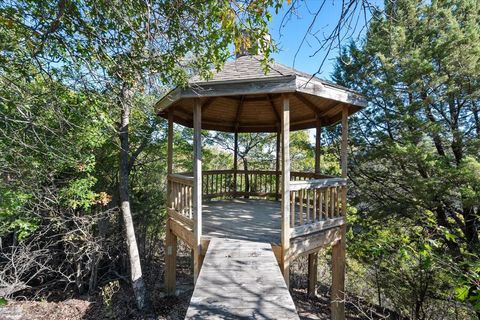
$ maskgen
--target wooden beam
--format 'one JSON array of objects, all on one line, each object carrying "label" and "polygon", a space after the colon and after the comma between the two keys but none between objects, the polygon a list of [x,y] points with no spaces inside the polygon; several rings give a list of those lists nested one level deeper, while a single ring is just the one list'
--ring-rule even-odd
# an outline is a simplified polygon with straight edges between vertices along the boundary
[{"label": "wooden beam", "polygon": [[168,114],[168,128],[167,149],[167,174],[172,174],[173,170],[173,115],[173,110],[170,110]]},{"label": "wooden beam", "polygon": [[238,162],[238,132],[235,132],[234,135],[234,198],[236,197],[235,195],[237,191],[237,180]]},{"label": "wooden beam", "polygon": [[314,237],[308,237],[308,236],[296,238],[291,240],[290,255],[290,259],[295,259],[299,256],[312,253],[317,252],[321,249],[332,245],[336,243],[340,240],[340,227],[337,227],[323,231]]},{"label": "wooden beam", "polygon": [[276,177],[275,182],[275,200],[277,201],[279,200],[280,182],[280,155],[281,149],[280,151],[281,145],[281,133],[279,130],[276,135],[276,158],[275,177]]},{"label": "wooden beam", "polygon": [[319,115],[320,111],[316,105],[299,93],[295,92],[295,97],[298,99],[313,112],[317,115],[318,113]]},{"label": "wooden beam", "polygon": [[[341,235],[340,239],[332,248],[332,277],[331,300],[331,311],[332,319],[337,320],[341,320],[345,319],[344,301],[345,297],[345,266],[346,234],[346,224],[341,227]],[[347,159],[348,137],[348,106],[344,104],[342,111],[342,129],[341,158],[342,176],[345,180],[347,177]],[[347,187],[343,185],[342,192],[342,215],[346,217]]]},{"label": "wooden beam", "polygon": [[195,245],[193,249],[194,251],[194,283],[197,280],[201,266],[201,255],[202,217],[202,166],[201,143],[202,145],[201,136],[201,120],[202,108],[199,98],[195,99],[193,113],[194,117],[194,150],[193,177],[194,181],[193,188],[193,201],[194,223],[194,239]]},{"label": "wooden beam", "polygon": [[282,253],[282,272],[288,288],[289,286],[289,269],[290,263],[289,258],[290,236],[290,152],[289,148],[290,140],[290,110],[289,95],[286,94],[282,96],[283,104],[281,122],[282,144],[282,197],[281,201],[282,227],[281,233]]},{"label": "wooden beam", "polygon": [[210,108],[212,104],[216,98],[217,97],[211,97],[207,99],[202,105],[202,113],[205,113],[206,112],[208,108]]},{"label": "wooden beam", "polygon": [[267,98],[271,106],[272,110],[275,115],[275,117],[277,120],[278,124],[282,123],[281,122],[281,117],[277,110],[273,101],[273,99],[271,95],[267,95]]},{"label": "wooden beam", "polygon": [[315,147],[315,173],[319,174],[320,172],[320,166],[321,146],[321,123],[319,119],[317,119]]},{"label": "wooden beam", "polygon": [[[165,257],[165,287],[167,295],[171,295],[175,294],[176,288],[176,265],[177,243],[177,238],[171,231],[169,219],[167,219],[166,225],[165,248],[166,252]],[[171,108],[168,113],[168,127],[167,150],[167,173],[172,175],[173,167],[173,111]],[[171,182],[167,180],[167,206],[170,207],[172,203]]]},{"label": "wooden beam", "polygon": [[347,178],[347,164],[348,132],[348,106],[344,104],[342,111],[342,132],[341,153],[341,162],[342,176],[343,178]]},{"label": "wooden beam", "polygon": [[316,295],[316,288],[318,280],[318,252],[314,252],[316,253],[310,253],[308,256],[308,285],[307,292],[308,296],[313,297],[317,296]]},{"label": "wooden beam", "polygon": [[345,252],[346,248],[345,243],[346,225],[342,225],[340,233],[340,239],[332,248],[332,276],[331,299],[331,318],[334,320],[345,320],[345,309],[344,305],[345,295]]},{"label": "wooden beam", "polygon": [[[244,101],[245,102],[260,102],[265,100],[265,97],[262,95],[253,95],[255,96],[250,95],[249,96],[245,96]],[[226,99],[234,101],[237,101],[241,99],[241,96],[226,96],[221,98]],[[269,94],[272,98],[272,99],[276,98],[281,97],[281,94],[277,94]]]},{"label": "wooden beam", "polygon": [[234,129],[235,132],[238,132],[238,130],[240,119],[241,114],[243,107],[244,100],[244,96],[242,96],[238,103],[236,113],[234,124],[235,128]]},{"label": "wooden beam", "polygon": [[345,224],[344,218],[340,216],[341,217],[330,218],[325,220],[321,220],[314,223],[297,226],[291,231],[290,238],[294,238],[304,236],[324,230],[340,226]]},{"label": "wooden beam", "polygon": [[170,219],[167,219],[166,227],[165,250],[165,288],[167,295],[174,295],[176,290],[176,267],[177,245],[177,237],[172,231],[170,227]]},{"label": "wooden beam", "polygon": [[169,219],[170,229],[172,233],[183,241],[188,247],[193,248],[195,247],[195,242],[194,237],[193,230],[188,227],[188,226],[177,220],[171,219]]}]

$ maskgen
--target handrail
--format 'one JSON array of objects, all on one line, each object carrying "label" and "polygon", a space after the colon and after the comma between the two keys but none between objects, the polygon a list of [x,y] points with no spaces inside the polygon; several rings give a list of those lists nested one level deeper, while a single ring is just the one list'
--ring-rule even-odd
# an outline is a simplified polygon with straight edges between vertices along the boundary
[{"label": "handrail", "polygon": [[330,187],[347,186],[347,179],[343,178],[329,178],[325,179],[315,179],[299,181],[290,181],[290,190],[293,191],[304,189],[308,190],[313,189],[326,188]]},{"label": "handrail", "polygon": [[193,186],[193,176],[188,176],[181,174],[168,174],[167,180],[173,181]]}]

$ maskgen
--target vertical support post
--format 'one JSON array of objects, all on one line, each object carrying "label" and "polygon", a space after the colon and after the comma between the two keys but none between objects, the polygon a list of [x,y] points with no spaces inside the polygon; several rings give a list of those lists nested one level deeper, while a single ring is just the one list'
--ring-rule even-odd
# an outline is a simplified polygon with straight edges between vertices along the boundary
[{"label": "vertical support post", "polygon": [[173,110],[170,110],[168,114],[168,127],[167,148],[167,173],[170,174],[173,172]]},{"label": "vertical support post", "polygon": [[316,130],[316,134],[315,153],[315,173],[318,174],[320,173],[320,166],[321,146],[321,124],[319,120],[317,122]]},{"label": "vertical support post", "polygon": [[282,252],[282,272],[288,288],[289,286],[289,269],[290,263],[289,259],[290,237],[290,155],[289,146],[290,120],[289,95],[282,95],[283,104],[281,122],[282,157],[282,196],[281,200],[282,230],[281,236]]},{"label": "vertical support post", "polygon": [[166,236],[165,240],[166,252],[166,259],[165,264],[166,262],[165,281],[165,290],[168,295],[174,295],[176,290],[176,268],[177,246],[177,236],[171,231],[170,224],[170,219],[167,219],[166,228]]},{"label": "vertical support post", "polygon": [[[176,265],[177,243],[177,236],[171,232],[169,219],[167,217],[166,230],[166,236],[165,241],[166,251],[165,262],[166,266],[165,277],[165,288],[168,295],[174,294],[176,289]],[[173,170],[173,110],[170,110],[168,114],[168,127],[167,150],[167,175],[172,174]],[[167,207],[172,207],[172,192],[170,183],[167,179]]]},{"label": "vertical support post", "polygon": [[200,100],[197,98],[194,103],[193,116],[194,132],[193,147],[194,145],[193,184],[193,199],[194,221],[194,282],[196,283],[201,267],[201,254],[202,218],[202,163],[201,146],[202,142],[201,135],[201,114],[202,110]]},{"label": "vertical support post", "polygon": [[[344,293],[345,289],[345,256],[346,244],[345,240],[346,228],[346,224],[341,227],[341,238],[337,243],[333,245],[332,252],[332,276],[331,311],[332,319],[337,320],[341,320],[345,319],[344,301],[345,297]],[[342,111],[342,130],[341,153],[341,161],[342,177],[347,179],[347,158],[348,136],[348,106],[344,104]],[[347,187],[342,187],[342,214],[346,219],[346,203]]]},{"label": "vertical support post", "polygon": [[[307,290],[308,296],[313,297],[316,295],[316,287],[318,280],[318,252],[315,252],[308,255],[308,286]],[[320,166],[321,144],[321,123],[318,118],[316,127],[315,160],[315,173],[318,174],[320,173]],[[316,201],[316,199],[313,200]]]},{"label": "vertical support post", "polygon": [[235,130],[234,137],[234,196],[232,197],[236,198],[237,194],[237,189],[238,191],[237,184],[237,180],[238,162],[238,134],[237,130]]},{"label": "vertical support post", "polygon": [[281,134],[280,130],[278,130],[276,136],[276,158],[275,179],[275,200],[277,201],[279,200],[280,182],[280,150]]}]

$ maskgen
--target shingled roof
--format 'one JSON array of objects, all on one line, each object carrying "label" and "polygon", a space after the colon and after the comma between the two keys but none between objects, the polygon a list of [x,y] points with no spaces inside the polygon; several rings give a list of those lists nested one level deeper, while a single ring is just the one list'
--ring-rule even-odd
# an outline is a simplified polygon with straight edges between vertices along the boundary
[{"label": "shingled roof", "polygon": [[323,125],[330,125],[340,121],[342,106],[348,105],[350,114],[357,111],[366,104],[365,98],[354,91],[275,62],[268,64],[267,73],[259,57],[247,55],[227,63],[221,71],[215,73],[211,79],[203,80],[197,77],[192,78],[187,88],[178,88],[172,91],[158,102],[156,106],[159,116],[166,117],[169,111],[174,113],[174,121],[189,127],[193,126],[193,101],[197,98],[201,100],[202,106],[202,128],[230,132],[274,132],[278,130],[280,109],[280,98],[282,94],[290,94],[291,131],[315,127],[319,122]]}]

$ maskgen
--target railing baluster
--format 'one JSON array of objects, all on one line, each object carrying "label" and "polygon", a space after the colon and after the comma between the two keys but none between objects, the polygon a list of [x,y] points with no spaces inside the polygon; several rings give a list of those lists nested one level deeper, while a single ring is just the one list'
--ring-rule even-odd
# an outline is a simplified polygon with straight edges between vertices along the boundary
[{"label": "railing baluster", "polygon": [[340,202],[338,200],[338,196],[339,192],[337,192],[341,189],[338,187],[337,187],[335,189],[335,215],[336,217],[340,216]]},{"label": "railing baluster", "polygon": [[306,223],[310,223],[311,222],[310,217],[310,190],[307,189],[306,192],[306,203],[307,201],[306,210]]},{"label": "railing baluster", "polygon": [[312,221],[314,222],[316,221],[317,211],[317,189],[314,189],[313,192],[313,212]]},{"label": "railing baluster", "polygon": [[333,218],[334,216],[334,211],[335,201],[334,192],[335,188],[333,186],[331,189],[330,187],[331,199],[332,199],[331,204],[331,216],[329,217]]},{"label": "railing baluster", "polygon": [[290,226],[293,227],[295,226],[295,193],[294,191],[290,193]]},{"label": "railing baluster", "polygon": [[299,190],[299,220],[300,225],[303,225],[303,189]]}]

